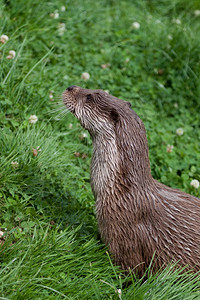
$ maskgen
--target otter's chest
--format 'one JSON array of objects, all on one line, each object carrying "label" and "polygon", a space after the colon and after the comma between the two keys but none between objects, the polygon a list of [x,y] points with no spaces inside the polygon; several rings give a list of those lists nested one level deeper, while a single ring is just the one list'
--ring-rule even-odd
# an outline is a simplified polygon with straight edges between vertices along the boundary
[{"label": "otter's chest", "polygon": [[93,154],[91,164],[91,184],[94,195],[96,199],[100,197],[101,198],[104,194],[108,193],[112,193],[112,189],[114,185],[116,180],[119,167],[119,160],[117,148],[116,143],[114,138],[109,140],[101,139],[101,141],[96,140],[93,144]]}]

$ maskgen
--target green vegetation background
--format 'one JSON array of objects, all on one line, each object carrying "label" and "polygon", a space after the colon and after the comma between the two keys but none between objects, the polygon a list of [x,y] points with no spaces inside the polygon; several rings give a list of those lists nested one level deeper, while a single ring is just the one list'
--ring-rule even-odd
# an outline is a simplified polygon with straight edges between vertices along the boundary
[{"label": "green vegetation background", "polygon": [[[198,0],[135,0],[66,1],[10,0],[0,2],[0,13],[1,33],[9,36],[9,42],[0,45],[0,204],[0,231],[2,235],[0,241],[0,299],[177,299],[200,299],[199,289],[200,283],[194,279],[192,275],[172,271],[170,267],[156,277],[149,275],[146,281],[131,277],[127,278],[118,267],[114,267],[99,238],[94,212],[94,201],[89,182],[89,170],[92,147],[90,138],[74,118],[63,109],[61,95],[65,88],[71,85],[78,85],[91,89],[101,88],[132,103],[132,107],[142,119],[147,130],[149,144],[152,173],[155,178],[170,186],[177,188],[200,197],[200,191],[189,184],[193,179],[200,180],[200,133],[199,126],[200,92],[199,76],[200,72],[200,4]],[[32,114],[38,117],[37,124],[29,124],[29,118]],[[91,77],[87,81],[80,78],[83,72],[89,73]],[[10,50],[17,51],[14,59],[7,59]],[[182,128],[184,132],[181,136],[176,134],[177,128]],[[134,28],[132,22],[139,22],[140,28]],[[132,285],[126,284],[131,278]],[[173,147],[169,153],[169,145]]]}]

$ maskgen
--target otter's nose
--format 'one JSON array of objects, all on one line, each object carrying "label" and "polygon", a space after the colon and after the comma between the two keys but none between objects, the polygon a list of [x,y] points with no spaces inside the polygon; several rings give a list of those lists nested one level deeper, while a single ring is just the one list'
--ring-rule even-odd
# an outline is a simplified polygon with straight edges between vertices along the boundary
[{"label": "otter's nose", "polygon": [[65,90],[69,91],[72,91],[76,86],[75,87],[74,85],[69,87]]}]

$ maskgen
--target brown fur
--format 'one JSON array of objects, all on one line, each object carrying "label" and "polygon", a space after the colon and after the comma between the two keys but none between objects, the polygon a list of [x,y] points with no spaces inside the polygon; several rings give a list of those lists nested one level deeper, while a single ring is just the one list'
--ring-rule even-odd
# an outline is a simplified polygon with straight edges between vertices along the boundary
[{"label": "brown fur", "polygon": [[153,270],[157,270],[173,260],[184,266],[188,266],[195,271],[200,270],[200,199],[179,190],[173,189],[162,184],[152,178],[150,168],[148,153],[148,147],[145,130],[143,123],[127,102],[116,98],[100,90],[89,90],[76,87],[70,87],[63,93],[63,100],[68,109],[79,119],[83,127],[90,132],[93,142],[93,155],[91,167],[91,183],[96,202],[96,213],[100,232],[104,242],[108,245],[116,263],[124,269],[135,269],[139,276],[143,275],[154,254]]}]

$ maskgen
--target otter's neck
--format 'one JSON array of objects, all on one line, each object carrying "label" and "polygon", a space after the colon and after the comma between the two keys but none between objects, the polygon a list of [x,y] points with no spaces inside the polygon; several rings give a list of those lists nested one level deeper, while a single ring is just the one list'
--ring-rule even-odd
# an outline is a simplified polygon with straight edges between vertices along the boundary
[{"label": "otter's neck", "polygon": [[124,119],[117,125],[116,130],[116,137],[120,163],[120,169],[122,177],[124,184],[129,184],[134,183],[138,186],[140,186],[143,188],[148,187],[153,181],[151,174],[150,166],[148,149],[148,145],[145,128],[143,123],[137,115],[132,123]]},{"label": "otter's neck", "polygon": [[91,168],[91,183],[93,192],[96,198],[107,191],[112,192],[112,188],[118,184],[128,187],[132,186],[133,188],[138,189],[139,187],[143,189],[148,188],[153,183],[153,179],[151,175],[148,151],[148,145],[144,126],[141,120],[139,119],[141,121],[127,128],[126,122],[118,124],[118,126],[111,132],[104,134],[99,134],[92,137],[93,141],[93,154]]},{"label": "otter's neck", "polygon": [[93,142],[93,153],[91,167],[91,184],[93,192],[96,197],[104,193],[106,188],[112,189],[113,185],[115,184],[117,175],[119,172],[119,155],[117,147],[115,132],[110,133],[112,134],[105,133],[107,134],[99,134],[92,138]]}]

